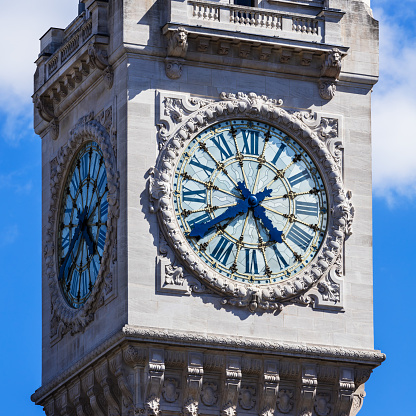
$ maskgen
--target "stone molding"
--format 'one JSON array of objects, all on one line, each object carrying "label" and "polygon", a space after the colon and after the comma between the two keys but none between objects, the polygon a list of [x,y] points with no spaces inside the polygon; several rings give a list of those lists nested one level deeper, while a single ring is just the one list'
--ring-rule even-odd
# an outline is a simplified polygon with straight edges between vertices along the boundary
[{"label": "stone molding", "polygon": [[[376,351],[357,351],[341,348],[271,343],[250,339],[240,340],[233,337],[225,338],[196,334],[162,331],[145,328],[126,326],[122,332],[115,335],[49,384],[39,389],[32,396],[33,401],[43,406],[48,416],[70,414],[75,411],[79,414],[144,414],[156,416],[165,410],[181,412],[189,416],[197,416],[199,405],[223,415],[236,415],[240,410],[255,415],[272,415],[276,408],[283,414],[296,410],[298,415],[303,410],[325,415],[325,409],[332,408],[335,415],[349,414],[349,410],[361,407],[365,393],[363,387],[373,369],[385,359],[384,355]],[[263,347],[283,346],[282,350],[256,348],[259,344]],[[208,349],[201,353],[199,340]],[[309,391],[308,395],[300,394],[299,388]],[[321,360],[317,365],[315,359]]]},{"label": "stone molding", "polygon": [[[320,97],[325,100],[333,99],[336,89],[336,82],[339,78],[341,70],[341,61],[348,51],[346,47],[321,44],[317,46],[314,42],[300,41],[290,41],[276,37],[262,36],[238,32],[232,37],[225,31],[211,29],[207,27],[198,27],[187,25],[182,26],[169,23],[163,27],[163,33],[167,40],[167,53],[165,61],[165,67],[166,75],[171,79],[175,80],[180,78],[185,64],[199,63],[235,66],[281,73],[306,76],[317,82]],[[222,59],[227,54],[227,60]],[[292,25],[298,26],[296,22]]]},{"label": "stone molding", "polygon": [[[343,142],[338,139],[338,120],[316,117],[307,112],[289,112],[282,108],[282,101],[251,93],[247,95],[243,93],[233,94],[222,93],[219,101],[197,99],[190,107],[190,97],[182,97],[181,102],[178,94],[171,99],[164,93],[160,93],[160,118],[162,125],[159,132],[161,150],[155,168],[151,168],[148,186],[152,212],[157,213],[160,225],[170,247],[176,254],[181,264],[205,286],[223,297],[223,305],[249,308],[251,312],[280,311],[287,304],[292,303],[322,307],[328,306],[342,309],[342,258],[344,241],[352,232],[352,222],[354,215],[354,210],[351,200],[351,193],[345,189],[342,180],[341,146]],[[328,225],[328,232],[317,255],[301,273],[282,282],[261,286],[230,281],[221,276],[197,257],[181,232],[176,232],[179,228],[174,212],[172,197],[172,182],[176,165],[187,142],[200,132],[216,122],[239,117],[263,121],[276,126],[295,138],[309,153],[321,170],[321,174],[326,186],[331,210]]]},{"label": "stone molding", "polygon": [[[87,325],[94,319],[94,314],[97,309],[115,296],[115,286],[113,280],[116,273],[117,246],[116,239],[117,219],[119,215],[119,175],[117,171],[112,142],[109,134],[104,126],[94,118],[94,113],[90,114],[80,119],[71,131],[69,141],[58,150],[57,156],[50,161],[50,205],[48,213],[48,222],[44,242],[45,271],[48,281],[51,302],[50,335],[52,344],[60,340],[63,335],[69,332],[73,334],[84,330]],[[101,267],[91,295],[83,306],[78,309],[71,308],[64,299],[58,283],[58,270],[56,240],[59,224],[60,203],[67,172],[71,165],[74,157],[82,145],[91,140],[95,141],[101,148],[107,173],[109,207],[107,225],[107,236],[102,259]],[[110,117],[110,112],[106,111],[100,118],[104,120]]]}]

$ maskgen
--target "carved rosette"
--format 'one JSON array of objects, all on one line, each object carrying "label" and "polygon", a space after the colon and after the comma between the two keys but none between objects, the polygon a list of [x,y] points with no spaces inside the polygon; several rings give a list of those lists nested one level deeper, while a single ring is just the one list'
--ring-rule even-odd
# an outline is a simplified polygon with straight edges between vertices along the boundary
[{"label": "carved rosette", "polygon": [[[50,205],[48,215],[48,224],[45,238],[44,251],[46,276],[48,277],[51,299],[51,339],[58,339],[68,332],[72,334],[82,331],[94,318],[95,311],[105,302],[106,294],[113,285],[113,251],[115,243],[117,219],[119,215],[119,175],[116,169],[115,159],[109,134],[103,125],[94,119],[92,113],[81,119],[70,133],[69,141],[59,150],[57,155],[50,163],[51,170],[50,175]],[[70,168],[72,160],[81,146],[88,141],[95,141],[101,148],[107,173],[109,210],[107,224],[108,232],[104,249],[100,270],[92,292],[85,304],[79,309],[74,309],[69,306],[62,296],[58,281],[58,268],[56,242],[59,224],[59,206],[64,189],[66,172]]]},{"label": "carved rosette", "polygon": [[[280,310],[284,302],[301,297],[305,292],[325,278],[336,265],[337,260],[342,252],[343,243],[346,237],[351,231],[351,223],[353,216],[353,208],[348,194],[343,185],[341,172],[336,159],[320,136],[309,127],[302,118],[296,114],[292,114],[280,107],[283,102],[251,93],[247,95],[242,93],[234,94],[221,93],[221,101],[208,103],[181,120],[174,132],[167,140],[167,144],[161,151],[155,167],[151,172],[149,187],[152,212],[156,212],[163,231],[169,244],[186,267],[205,285],[224,296],[223,303],[241,307],[247,307],[251,310],[269,311]],[[190,140],[208,126],[217,122],[232,119],[237,117],[244,117],[269,123],[281,129],[298,141],[309,153],[321,170],[321,174],[326,186],[331,210],[327,233],[319,251],[311,263],[300,273],[282,282],[261,286],[228,280],[210,268],[194,253],[186,239],[181,232],[175,216],[172,195],[172,183],[175,169],[184,148]],[[311,302],[307,299],[303,303]]]}]

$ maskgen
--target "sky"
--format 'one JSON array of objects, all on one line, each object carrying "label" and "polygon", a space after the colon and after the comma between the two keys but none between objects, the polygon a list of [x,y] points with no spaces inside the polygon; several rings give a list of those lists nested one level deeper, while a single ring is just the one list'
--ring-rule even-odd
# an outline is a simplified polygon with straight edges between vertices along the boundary
[{"label": "sky", "polygon": [[[373,15],[380,21],[380,80],[373,91],[373,211],[375,348],[387,354],[387,361],[375,370],[366,386],[367,396],[359,416],[415,415],[413,396],[415,361],[412,353],[416,343],[415,321],[416,315],[411,299],[415,296],[416,282],[413,264],[416,241],[416,223],[412,218],[416,209],[416,131],[412,123],[416,118],[416,77],[411,75],[416,67],[416,0],[372,0]],[[14,2],[0,0],[0,38],[2,42],[2,61],[0,65],[0,199],[0,279],[3,296],[0,305],[0,321],[3,327],[0,342],[0,392],[1,414],[13,416],[40,416],[44,414],[41,408],[30,401],[30,396],[41,384],[41,179],[41,141],[33,132],[32,80],[35,69],[34,61],[39,51],[39,39],[49,27],[65,27],[77,14],[77,0],[20,0],[18,11]]]}]

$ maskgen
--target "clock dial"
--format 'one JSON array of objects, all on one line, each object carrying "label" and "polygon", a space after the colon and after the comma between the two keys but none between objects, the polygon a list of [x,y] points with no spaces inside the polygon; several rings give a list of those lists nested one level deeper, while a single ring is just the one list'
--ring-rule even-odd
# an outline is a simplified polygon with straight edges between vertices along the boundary
[{"label": "clock dial", "polygon": [[278,129],[264,123],[245,120],[234,120],[216,124],[200,134],[191,141],[182,155],[176,169],[174,183],[174,198],[175,212],[182,231],[193,249],[203,261],[224,276],[237,281],[261,284],[268,284],[281,281],[297,274],[313,259],[323,240],[327,225],[327,197],[323,181],[317,168],[308,153],[293,139]]},{"label": "clock dial", "polygon": [[108,192],[107,185],[107,175],[101,149],[95,142],[89,142],[79,152],[72,166],[68,176],[61,205],[60,222],[60,231],[58,239],[59,270],[58,278],[61,289],[69,305],[74,308],[80,308],[85,302],[91,293],[99,273],[107,232],[107,223],[108,207],[107,196]]}]

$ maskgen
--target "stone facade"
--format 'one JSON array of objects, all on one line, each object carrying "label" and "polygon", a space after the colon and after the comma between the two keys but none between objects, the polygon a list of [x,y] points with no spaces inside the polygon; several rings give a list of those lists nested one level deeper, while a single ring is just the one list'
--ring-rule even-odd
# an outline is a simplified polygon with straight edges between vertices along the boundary
[{"label": "stone facade", "polygon": [[[42,137],[43,218],[43,316],[42,387],[31,397],[50,415],[87,415],[180,414],[335,415],[355,415],[362,406],[365,381],[385,357],[373,348],[371,182],[371,141],[370,118],[371,90],[378,77],[378,27],[367,2],[331,0],[258,0],[255,9],[236,5],[232,1],[172,0],[84,0],[85,9],[65,30],[52,28],[42,38],[35,79],[34,108],[35,132]],[[327,173],[327,186],[334,195],[331,209],[333,244],[320,258],[319,273],[307,284],[282,286],[279,299],[252,288],[239,297],[227,284],[216,285],[198,275],[166,234],[160,207],[170,190],[163,177],[163,163],[176,140],[182,143],[217,120],[236,117],[264,120],[283,129],[304,144]],[[57,284],[56,250],[57,214],[68,167],[79,146],[92,139],[103,149],[108,175],[111,212],[102,269],[89,301],[79,310],[71,309],[63,300]]]}]

